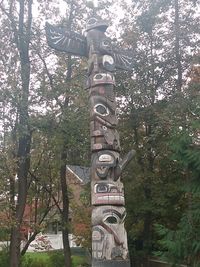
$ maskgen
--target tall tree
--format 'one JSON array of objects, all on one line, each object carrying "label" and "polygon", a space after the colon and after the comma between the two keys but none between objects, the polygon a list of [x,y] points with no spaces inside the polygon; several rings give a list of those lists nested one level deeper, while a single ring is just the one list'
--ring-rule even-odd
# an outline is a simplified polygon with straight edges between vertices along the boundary
[{"label": "tall tree", "polygon": [[[71,95],[73,95],[73,85],[71,81],[73,73],[73,61],[71,56],[69,55],[66,61],[67,72],[66,76],[64,80],[64,88],[65,86],[62,104],[60,101],[61,121],[60,130],[61,140],[62,146],[60,146],[60,180],[62,195],[62,207],[61,211],[62,231],[63,245],[64,251],[65,267],[71,267],[71,256],[68,236],[70,231],[69,224],[69,207],[68,188],[66,178],[66,166],[69,159],[70,154],[68,150],[70,139],[69,141],[69,136],[66,136],[66,132],[65,127],[69,127],[68,125],[64,126],[67,121],[68,113],[70,111],[70,107],[72,102]],[[75,22],[78,15],[80,20],[80,9],[82,9],[81,2],[79,6],[77,1],[71,0],[66,2],[68,9],[68,17],[66,22],[63,22],[67,28],[70,32],[74,29],[76,30],[77,26]],[[51,84],[53,89],[54,84]]]},{"label": "tall tree", "polygon": [[[8,17],[11,31],[12,31],[16,48],[18,51],[20,67],[20,77],[21,81],[19,93],[20,93],[17,111],[18,123],[17,125],[18,139],[16,160],[17,162],[17,169],[18,189],[16,210],[13,206],[13,211],[12,215],[13,225],[11,231],[10,254],[10,266],[19,266],[20,246],[20,227],[22,223],[26,203],[27,193],[27,186],[28,172],[30,165],[30,152],[31,134],[29,122],[29,113],[28,115],[29,103],[28,101],[30,85],[30,62],[29,49],[31,38],[32,12],[32,1],[26,2],[22,0],[17,3],[11,1],[7,9],[1,2],[1,11]],[[12,193],[14,191],[14,187],[13,183],[10,183]],[[15,12],[17,7],[20,13]],[[11,201],[14,202],[13,195]]]},{"label": "tall tree", "polygon": [[[126,7],[130,9],[122,21],[121,26],[126,45],[134,50],[135,64],[133,73],[131,77],[128,75],[118,76],[118,81],[121,86],[120,96],[123,96],[120,107],[121,109],[121,114],[124,118],[122,128],[127,136],[124,140],[124,148],[131,144],[137,149],[137,160],[133,166],[135,173],[127,177],[133,177],[134,181],[127,179],[127,203],[130,228],[129,236],[132,241],[133,248],[141,250],[149,255],[156,246],[155,233],[153,227],[154,223],[160,221],[164,221],[170,224],[167,213],[171,214],[174,219],[171,226],[175,227],[180,218],[182,210],[182,193],[180,189],[180,185],[182,177],[180,166],[175,163],[171,158],[172,153],[169,140],[171,136],[174,124],[183,125],[183,117],[185,118],[183,106],[185,93],[183,89],[186,84],[186,73],[191,63],[191,54],[187,52],[197,48],[197,41],[195,37],[197,30],[197,20],[194,9],[190,1],[185,2],[181,1],[132,1],[132,4]],[[161,190],[164,186],[165,191]],[[179,207],[177,213],[175,210]]]},{"label": "tall tree", "polygon": [[[4,132],[3,154],[2,155],[5,162],[10,164],[3,167],[9,170],[9,177],[5,174],[5,181],[9,187],[10,197],[10,206],[12,219],[11,228],[10,259],[10,266],[19,266],[20,254],[21,235],[20,231],[22,225],[24,212],[27,201],[28,190],[33,181],[38,182],[33,175],[32,168],[36,162],[31,162],[31,157],[35,154],[30,150],[34,143],[31,141],[33,133],[41,127],[39,120],[44,117],[44,115],[56,118],[56,113],[58,110],[55,106],[55,100],[62,95],[63,86],[52,93],[52,76],[48,69],[44,58],[49,56],[44,53],[44,34],[41,33],[41,19],[37,18],[32,24],[32,1],[27,1],[11,1],[8,3],[1,2],[0,6],[2,17],[1,22],[3,26],[1,32],[2,37],[1,42],[4,52],[1,59],[3,63],[1,70],[1,76],[6,86],[2,87],[1,104],[3,105],[8,104],[4,109],[4,117],[0,117],[3,122]],[[42,13],[45,10],[47,15],[49,11],[44,9],[45,4],[40,3],[39,8]],[[10,44],[9,57],[7,55],[5,43]],[[44,65],[37,65],[38,59]],[[12,143],[12,147],[8,145],[8,139]],[[46,76],[50,80],[48,85],[46,81]],[[3,30],[7,31],[6,35]],[[48,112],[50,109],[53,113]],[[17,204],[15,200],[17,196]]]}]

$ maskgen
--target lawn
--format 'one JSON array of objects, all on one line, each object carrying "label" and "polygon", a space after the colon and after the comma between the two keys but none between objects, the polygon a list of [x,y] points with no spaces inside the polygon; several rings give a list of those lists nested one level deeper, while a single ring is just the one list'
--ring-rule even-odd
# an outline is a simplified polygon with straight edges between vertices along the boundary
[{"label": "lawn", "polygon": [[[51,251],[47,252],[30,252],[25,255],[22,261],[22,267],[63,267],[64,265],[64,259],[63,252],[61,251]],[[86,253],[84,250],[76,251],[72,250],[72,267],[76,267],[81,265],[84,266],[88,266],[87,262],[88,260],[88,256],[87,258]]]},{"label": "lawn", "polygon": [[47,252],[27,252],[24,257],[29,257],[34,260],[36,259],[41,260],[48,260],[49,258],[49,253]]},{"label": "lawn", "polygon": [[[20,267],[64,267],[64,260],[63,251],[61,250],[56,250],[58,251],[40,252],[28,252],[21,258],[21,262]],[[76,267],[80,266],[89,267],[88,261],[89,263],[90,259],[90,258],[88,254],[85,249],[79,248],[73,248],[72,250],[71,248],[72,258],[72,267]],[[9,265],[9,256],[8,252],[5,248],[4,250],[0,251],[0,267],[8,267]]]}]

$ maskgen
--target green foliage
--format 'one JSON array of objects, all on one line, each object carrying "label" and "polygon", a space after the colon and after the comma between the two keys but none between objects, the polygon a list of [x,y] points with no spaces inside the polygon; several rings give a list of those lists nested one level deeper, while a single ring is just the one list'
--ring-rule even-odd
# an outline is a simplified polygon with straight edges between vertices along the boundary
[{"label": "green foliage", "polygon": [[197,143],[194,137],[194,134],[200,126],[200,122],[193,122],[191,126],[187,129],[182,129],[182,127],[180,127],[179,131],[176,131],[173,136],[171,142],[171,146],[174,153],[173,156],[174,160],[177,160],[183,167],[192,171],[193,174],[196,178],[200,171],[200,151]]},{"label": "green foliage", "polygon": [[[64,258],[63,251],[53,251],[49,252],[31,253],[29,253],[22,258],[21,261],[21,267],[63,267],[64,265]],[[76,267],[80,265],[86,265],[86,260],[85,255],[72,255],[72,267]],[[2,263],[6,264],[4,265],[0,265],[0,267],[7,267],[7,257]]]},{"label": "green foliage", "polygon": [[91,229],[90,224],[91,226],[91,216],[90,189],[90,185],[88,182],[82,189],[82,191],[80,195],[80,199],[76,204],[75,200],[71,205],[71,209],[73,210],[72,231],[72,232],[76,238],[75,237],[75,242],[80,245],[84,248],[90,250],[91,250],[91,235],[92,237]]},{"label": "green foliage", "polygon": [[[195,49],[197,42],[188,42],[199,26],[198,18],[194,16],[195,8],[190,1],[141,1],[131,1],[131,6],[123,4],[126,9],[126,15],[121,24],[125,44],[132,47],[135,59],[133,75],[131,80],[128,73],[124,73],[117,76],[118,87],[117,91],[122,100],[119,104],[121,119],[120,131],[122,148],[125,152],[133,148],[137,151],[135,160],[124,175],[126,198],[127,217],[126,224],[128,233],[130,253],[135,258],[140,258],[151,255],[153,251],[160,250],[158,233],[152,225],[158,224],[171,231],[177,231],[177,240],[182,235],[183,237],[180,242],[195,240],[195,235],[199,234],[195,225],[200,225],[198,219],[193,219],[198,217],[199,196],[197,187],[200,170],[199,137],[199,84],[192,87],[185,82],[183,73],[188,73],[192,63],[191,56],[188,52],[188,47]],[[191,211],[194,224],[190,229],[186,228],[188,215]],[[185,249],[185,256],[193,251]],[[189,235],[187,240],[186,237],[182,231]],[[196,250],[199,245],[194,245]]]},{"label": "green foliage", "polygon": [[160,243],[161,248],[160,255],[174,263],[180,263],[184,262],[194,267],[200,266],[200,218],[200,211],[199,207],[200,203],[200,152],[198,144],[191,132],[195,133],[196,126],[199,122],[191,123],[189,128],[179,130],[172,139],[173,158],[176,159],[182,168],[184,173],[185,180],[181,188],[183,193],[182,193],[185,200],[186,206],[181,218],[175,229],[171,229],[163,225],[156,225],[156,229],[161,238]]},{"label": "green foliage", "polygon": [[0,251],[0,267],[7,267],[9,266],[8,262],[9,264],[9,252],[7,248],[2,248],[4,249]]},{"label": "green foliage", "polygon": [[64,265],[64,258],[63,253],[62,253],[58,251],[50,254],[49,255],[50,261],[52,265],[52,266],[59,267],[63,267]]},{"label": "green foliage", "polygon": [[156,229],[158,233],[162,239],[160,240],[160,244],[162,251],[155,253],[155,254],[160,256],[164,259],[175,264],[179,264],[184,263],[188,264],[193,267],[200,267],[200,231],[199,227],[200,219],[200,212],[198,211],[197,217],[189,211],[188,214],[184,214],[179,223],[176,230],[171,230],[167,228],[162,225],[156,225]]},{"label": "green foliage", "polygon": [[8,226],[7,227],[4,225],[0,227],[0,241],[8,241],[10,236],[10,230]]},{"label": "green foliage", "polygon": [[86,260],[86,259],[81,256],[72,256],[72,267],[76,267],[81,265],[82,266],[89,266]]},{"label": "green foliage", "polygon": [[41,267],[52,266],[50,260],[45,258],[40,257],[38,258],[33,258],[29,256],[26,257],[25,256],[21,263],[21,267]]}]

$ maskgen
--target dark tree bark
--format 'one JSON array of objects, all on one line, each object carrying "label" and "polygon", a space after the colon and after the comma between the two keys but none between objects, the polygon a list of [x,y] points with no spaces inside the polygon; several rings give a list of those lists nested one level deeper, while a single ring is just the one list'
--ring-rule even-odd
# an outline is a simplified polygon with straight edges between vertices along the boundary
[{"label": "dark tree bark", "polygon": [[[67,158],[67,148],[66,150],[67,145],[67,141],[65,135],[63,138],[64,142],[61,153],[61,158],[60,175],[60,179],[62,195],[62,199],[63,207],[61,215],[62,219],[62,237],[63,241],[64,259],[65,267],[71,267],[71,252],[69,242],[69,206],[68,189],[66,177],[67,176],[66,172]],[[66,85],[70,80],[72,75],[71,56],[68,56],[67,67]],[[69,101],[69,97],[66,97],[65,100],[63,107],[63,111],[64,115],[65,116],[67,108],[68,108]],[[64,135],[67,133],[63,133]]]},{"label": "dark tree bark", "polygon": [[65,267],[71,267],[71,254],[68,236],[69,234],[69,207],[68,188],[66,178],[66,157],[67,159],[65,148],[64,146],[61,155],[61,159],[60,178],[62,194],[63,207],[61,217],[62,215],[62,235],[63,243],[64,255],[64,259]]},{"label": "dark tree bark", "polygon": [[[30,153],[31,133],[29,125],[28,102],[29,91],[30,75],[29,45],[30,43],[30,35],[32,19],[32,0],[28,1],[27,6],[24,0],[19,0],[19,13],[18,28],[13,20],[12,13],[12,6],[10,9],[10,13],[8,14],[10,18],[13,32],[14,32],[15,40],[16,45],[19,52],[21,72],[21,80],[22,84],[21,89],[21,101],[19,104],[18,115],[19,113],[19,122],[18,126],[19,134],[18,144],[17,159],[18,169],[17,171],[18,183],[16,211],[13,215],[13,225],[11,230],[10,251],[10,267],[18,267],[20,260],[20,246],[21,242],[20,231],[23,219],[24,212],[26,203],[27,193],[27,183],[28,171],[30,167]],[[28,19],[25,22],[25,17]],[[27,15],[26,12],[27,9]]]},{"label": "dark tree bark", "polygon": [[[62,219],[62,235],[63,243],[64,257],[64,261],[65,267],[71,267],[72,262],[71,261],[71,253],[69,241],[69,207],[68,188],[66,179],[66,175],[67,153],[67,141],[65,136],[64,138],[64,142],[61,154],[60,177],[62,196],[63,207],[61,215]],[[70,54],[68,57],[67,66],[66,86],[68,86],[72,76],[72,62]],[[69,18],[67,23],[67,27],[69,31],[71,31],[73,19],[74,4],[73,0],[71,1],[70,2],[70,11]],[[65,116],[67,108],[68,108],[69,101],[69,97],[66,97],[65,100],[63,107],[63,112],[64,116]]]}]

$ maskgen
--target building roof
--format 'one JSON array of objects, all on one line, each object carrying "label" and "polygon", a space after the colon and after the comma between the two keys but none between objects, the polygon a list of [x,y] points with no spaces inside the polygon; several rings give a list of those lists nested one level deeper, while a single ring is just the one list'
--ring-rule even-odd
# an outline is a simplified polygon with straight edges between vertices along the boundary
[{"label": "building roof", "polygon": [[88,167],[79,166],[75,165],[68,165],[66,166],[69,171],[74,174],[81,183],[86,184],[90,182],[90,168]]}]

